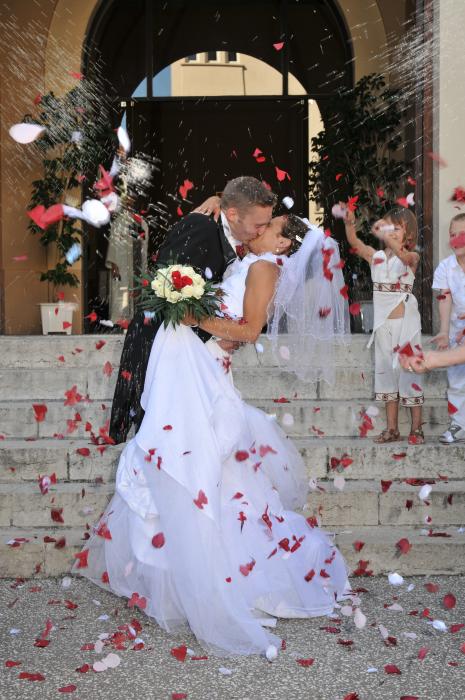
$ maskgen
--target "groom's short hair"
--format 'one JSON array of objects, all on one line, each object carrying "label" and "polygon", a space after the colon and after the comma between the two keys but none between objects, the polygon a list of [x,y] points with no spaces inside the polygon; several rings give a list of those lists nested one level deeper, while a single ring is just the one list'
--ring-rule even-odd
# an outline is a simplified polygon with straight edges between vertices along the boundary
[{"label": "groom's short hair", "polygon": [[271,207],[275,207],[278,197],[261,182],[257,179],[251,176],[240,176],[229,181],[224,188],[221,200],[221,207],[223,210],[234,207],[240,210],[244,210],[252,206]]}]

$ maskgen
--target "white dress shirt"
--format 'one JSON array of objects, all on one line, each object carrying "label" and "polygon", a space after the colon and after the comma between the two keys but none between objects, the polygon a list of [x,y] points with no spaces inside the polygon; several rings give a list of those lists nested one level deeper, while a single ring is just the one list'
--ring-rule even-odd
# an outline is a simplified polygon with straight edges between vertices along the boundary
[{"label": "white dress shirt", "polygon": [[452,306],[450,322],[450,335],[452,340],[457,333],[465,330],[465,320],[458,317],[465,315],[465,273],[458,262],[455,253],[440,262],[434,273],[432,288],[438,290],[450,290],[452,301]]},{"label": "white dress shirt", "polygon": [[237,246],[242,245],[240,241],[235,238],[233,234],[229,223],[223,211],[221,211],[221,220],[223,227],[224,233],[228,241],[235,253],[237,253]]}]

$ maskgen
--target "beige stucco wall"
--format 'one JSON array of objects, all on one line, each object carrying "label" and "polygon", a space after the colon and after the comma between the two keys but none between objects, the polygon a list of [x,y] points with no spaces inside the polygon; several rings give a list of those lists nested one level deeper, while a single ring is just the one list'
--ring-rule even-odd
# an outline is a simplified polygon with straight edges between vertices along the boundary
[{"label": "beige stucco wall", "polygon": [[[46,255],[39,243],[27,230],[28,221],[25,212],[29,199],[31,181],[40,174],[40,163],[32,146],[21,146],[12,141],[8,133],[9,126],[21,120],[24,114],[33,112],[33,98],[44,89],[44,45],[41,38],[45,41],[54,8],[54,2],[43,8],[34,3],[17,2],[9,4],[14,10],[14,16],[2,2],[0,21],[2,31],[0,53],[0,67],[2,78],[0,143],[1,179],[0,199],[1,203],[1,284],[3,295],[3,326],[6,333],[38,332],[40,328],[39,311],[36,302],[47,301],[47,287],[39,282],[40,272],[46,269]],[[16,262],[12,258],[26,255],[28,260]]]},{"label": "beige stucco wall", "polygon": [[450,198],[456,186],[465,186],[465,169],[464,165],[465,147],[465,93],[461,79],[463,72],[463,57],[462,50],[465,45],[464,31],[465,23],[465,3],[454,0],[442,0],[436,3],[437,20],[435,24],[434,49],[435,67],[435,93],[433,117],[434,131],[434,151],[440,154],[447,163],[447,167],[434,166],[433,208],[434,216],[434,265],[451,253],[448,244],[448,228],[451,217],[458,212]]},{"label": "beige stucco wall", "polygon": [[[32,180],[41,176],[40,160],[33,147],[16,144],[8,134],[9,127],[20,120],[25,113],[37,113],[32,99],[38,94],[52,90],[59,95],[71,88],[74,80],[67,71],[80,71],[84,34],[96,0],[54,0],[39,3],[19,1],[8,3],[13,12],[3,5],[1,18],[2,34],[0,65],[2,73],[0,152],[1,174],[0,196],[1,206],[1,235],[0,282],[4,296],[4,331],[8,334],[41,333],[41,326],[38,302],[49,300],[48,284],[39,281],[40,274],[53,264],[55,253],[51,246],[47,252],[27,229],[28,219],[25,213],[30,197]],[[64,288],[65,300],[77,301],[80,307],[74,316],[72,333],[82,332],[82,288]],[[71,269],[81,279],[81,265],[79,261]],[[12,259],[19,255],[27,255],[27,260],[18,263]]]}]

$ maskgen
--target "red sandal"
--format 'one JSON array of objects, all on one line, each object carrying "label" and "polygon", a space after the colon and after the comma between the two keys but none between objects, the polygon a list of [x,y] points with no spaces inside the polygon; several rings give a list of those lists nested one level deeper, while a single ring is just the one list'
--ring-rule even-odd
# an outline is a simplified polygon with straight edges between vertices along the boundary
[{"label": "red sandal", "polygon": [[408,437],[408,444],[412,445],[423,444],[424,444],[425,440],[423,431],[421,428],[414,431],[411,431]]},{"label": "red sandal", "polygon": [[399,430],[389,429],[384,429],[378,436],[374,438],[374,442],[378,444],[382,444],[399,441],[401,439]]}]

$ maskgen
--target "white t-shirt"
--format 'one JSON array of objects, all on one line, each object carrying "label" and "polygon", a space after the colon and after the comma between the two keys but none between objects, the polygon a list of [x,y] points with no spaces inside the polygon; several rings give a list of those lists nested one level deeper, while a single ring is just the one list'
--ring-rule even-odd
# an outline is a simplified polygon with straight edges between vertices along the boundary
[{"label": "white t-shirt", "polygon": [[452,306],[450,323],[451,329],[451,334],[456,332],[465,328],[465,319],[459,319],[459,316],[465,315],[465,272],[457,261],[454,253],[440,262],[434,273],[432,288],[436,290],[450,290],[452,301]]}]

